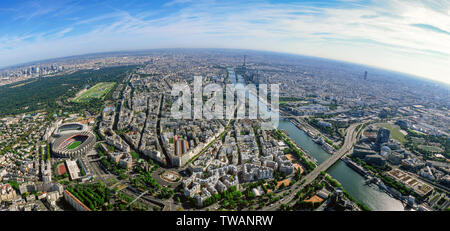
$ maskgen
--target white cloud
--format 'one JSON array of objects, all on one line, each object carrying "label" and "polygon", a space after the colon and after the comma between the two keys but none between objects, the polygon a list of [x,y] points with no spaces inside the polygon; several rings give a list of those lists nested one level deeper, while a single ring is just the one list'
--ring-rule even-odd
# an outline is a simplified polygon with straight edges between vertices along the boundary
[{"label": "white cloud", "polygon": [[[0,63],[11,64],[15,62],[31,61],[23,59],[25,53],[29,59],[41,59],[43,54],[55,57],[101,51],[171,47],[211,47],[260,49],[295,53],[337,59],[381,67],[422,76],[450,83],[450,42],[450,35],[426,30],[410,25],[415,24],[424,24],[439,28],[450,28],[449,5],[443,4],[425,3],[421,1],[383,1],[367,6],[355,2],[355,7],[326,8],[297,3],[287,4],[275,4],[263,2],[243,3],[234,3],[219,1],[193,1],[188,4],[180,4],[184,7],[180,11],[161,17],[147,17],[156,15],[155,11],[147,11],[134,14],[120,10],[80,21],[54,33],[63,35],[83,24],[95,23],[107,19],[113,21],[108,24],[99,24],[90,32],[68,37],[38,35],[38,41],[28,42],[27,38],[5,37],[0,38],[0,44],[9,44],[5,46],[0,45]],[[169,5],[184,3],[189,1],[172,1]],[[10,51],[5,47],[14,47]]]},{"label": "white cloud", "polygon": [[174,0],[169,2],[163,5],[166,6],[166,7],[180,4],[190,3],[194,1],[192,0]]}]

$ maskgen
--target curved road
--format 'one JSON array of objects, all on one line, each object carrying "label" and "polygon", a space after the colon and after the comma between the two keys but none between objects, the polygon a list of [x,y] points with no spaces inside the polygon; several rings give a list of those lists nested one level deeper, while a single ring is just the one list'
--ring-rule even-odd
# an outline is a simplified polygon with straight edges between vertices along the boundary
[{"label": "curved road", "polygon": [[356,142],[357,136],[357,132],[355,132],[356,128],[363,123],[358,123],[352,125],[348,128],[343,146],[330,157],[312,171],[301,180],[304,183],[300,185],[300,187],[293,189],[295,185],[291,187],[292,191],[289,195],[284,197],[270,206],[266,206],[260,210],[265,211],[277,210],[282,203],[288,204],[293,200],[297,193],[299,191],[312,182],[317,178],[322,171],[325,171],[351,150]]}]

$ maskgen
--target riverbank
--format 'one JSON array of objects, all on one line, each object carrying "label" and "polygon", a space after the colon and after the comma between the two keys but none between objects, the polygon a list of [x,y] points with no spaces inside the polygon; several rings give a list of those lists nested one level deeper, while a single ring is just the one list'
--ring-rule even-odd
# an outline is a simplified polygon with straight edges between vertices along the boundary
[{"label": "riverbank", "polygon": [[322,137],[319,137],[320,133],[316,134],[318,133],[315,134],[312,132],[307,128],[301,124],[298,120],[294,119],[289,119],[289,121],[295,125],[298,128],[303,131],[316,143],[321,146],[323,150],[330,154],[332,154],[337,150],[329,144],[324,141]]},{"label": "riverbank", "polygon": [[317,166],[318,162],[317,159],[316,159],[312,156],[306,151],[297,145],[295,141],[290,138],[288,134],[287,135],[285,131],[280,131],[286,136],[285,138],[291,142],[294,146],[295,148],[299,150],[306,156],[308,160],[314,162]]},{"label": "riverbank", "polygon": [[[366,183],[366,179],[357,172],[351,168],[343,161],[337,161],[332,167],[327,170],[327,173],[339,182],[342,186],[352,197],[366,205],[369,209],[377,211],[404,211],[404,205],[398,200],[392,197],[373,185],[371,186]],[[310,156],[317,160],[319,165],[331,156],[331,155],[324,151],[321,146],[315,143],[304,131],[300,129],[288,120],[281,120],[278,128],[284,130],[297,146],[301,146],[308,154]]]},{"label": "riverbank", "polygon": [[358,173],[365,178],[368,178],[370,173],[361,166],[354,162],[349,158],[348,157],[344,157],[343,159],[342,157],[342,161],[346,163],[347,165]]}]

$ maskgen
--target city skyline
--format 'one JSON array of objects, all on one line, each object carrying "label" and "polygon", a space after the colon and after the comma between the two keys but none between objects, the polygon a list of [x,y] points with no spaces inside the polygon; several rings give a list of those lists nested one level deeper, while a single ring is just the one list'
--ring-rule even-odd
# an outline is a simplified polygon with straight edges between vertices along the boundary
[{"label": "city skyline", "polygon": [[[167,222],[155,217],[167,230],[189,228],[233,229],[237,227],[279,230],[278,224],[321,224],[307,219],[303,223],[289,214],[308,214],[313,211],[450,211],[450,39],[450,0],[107,0],[3,0],[0,6],[0,214],[12,211],[68,211],[101,212],[124,211],[146,212],[145,223],[154,213],[167,212]],[[281,211],[282,215],[233,215],[234,212],[255,214],[266,211]],[[213,215],[214,211],[228,211],[229,215]],[[211,211],[200,217],[191,212]],[[114,223],[129,225],[123,218]],[[326,212],[320,220],[330,220]],[[49,222],[46,226],[62,227]]]},{"label": "city skyline", "polygon": [[[450,129],[448,87],[424,81],[410,79],[405,75],[347,63],[287,54],[224,49],[160,49],[143,52],[112,53],[53,60],[3,71],[0,78],[0,211],[250,211],[448,211],[450,207]],[[270,119],[251,109],[270,109]],[[177,108],[188,113],[180,118],[176,116]],[[266,130],[268,123],[276,126]],[[247,89],[240,93],[236,89]]]},{"label": "city skyline", "polygon": [[450,47],[448,41],[450,34],[445,28],[450,28],[448,17],[450,6],[444,2],[424,1],[311,1],[248,1],[244,2],[234,1],[227,2],[177,0],[173,1],[116,1],[83,3],[71,1],[46,1],[42,2],[28,1],[3,2],[0,8],[0,31],[3,35],[0,39],[0,67],[2,67],[46,59],[91,53],[124,50],[134,50],[158,48],[231,48],[261,50],[291,53],[339,60],[393,70],[442,82],[450,83],[448,64],[450,55]]}]

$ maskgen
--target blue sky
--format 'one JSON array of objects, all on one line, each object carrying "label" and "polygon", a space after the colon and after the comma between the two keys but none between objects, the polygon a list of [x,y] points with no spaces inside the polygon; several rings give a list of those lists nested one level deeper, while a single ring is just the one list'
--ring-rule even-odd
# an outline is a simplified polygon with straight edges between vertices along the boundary
[{"label": "blue sky", "polygon": [[401,0],[377,0],[287,1],[276,0],[266,1],[185,0],[161,1],[134,0],[86,1],[57,0],[45,1],[20,1],[2,0],[0,4],[0,67],[44,59],[96,52],[173,47],[238,48],[286,52],[335,59],[379,67],[412,74],[444,82],[450,83],[450,1]]}]

